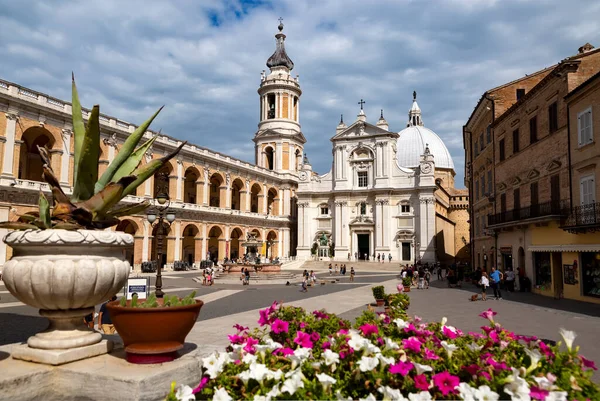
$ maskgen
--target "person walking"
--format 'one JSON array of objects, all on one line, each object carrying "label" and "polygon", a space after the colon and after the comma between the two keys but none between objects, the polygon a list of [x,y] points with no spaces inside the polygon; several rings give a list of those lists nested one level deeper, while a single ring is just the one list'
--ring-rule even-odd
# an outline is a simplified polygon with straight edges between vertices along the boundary
[{"label": "person walking", "polygon": [[378,264],[380,262],[381,258],[381,254],[379,253],[377,254],[377,258]]},{"label": "person walking", "polygon": [[479,283],[480,289],[481,287],[482,300],[485,301],[487,300],[486,295],[486,290],[489,285],[490,284],[487,275],[488,274],[484,271],[483,270]]},{"label": "person walking", "polygon": [[329,275],[331,276],[333,272],[332,269],[332,265],[330,262],[328,267],[329,271]]},{"label": "person walking", "polygon": [[506,273],[505,281],[506,289],[508,292],[514,292],[515,274],[512,268],[509,268],[507,272]]},{"label": "person walking", "polygon": [[311,270],[310,277],[310,279],[313,285],[316,285],[317,279],[316,275],[313,270]]},{"label": "person walking", "polygon": [[491,282],[491,286],[494,292],[494,296],[496,300],[502,300],[502,298],[500,290],[500,283],[502,279],[503,274],[499,271],[498,271],[493,265],[491,269],[492,271],[490,275]]},{"label": "person walking", "polygon": [[392,258],[392,256],[390,252],[388,255],[389,264],[390,262],[391,264]]},{"label": "person walking", "polygon": [[245,268],[245,277],[246,285],[249,285],[250,281],[250,272],[248,268]]},{"label": "person walking", "polygon": [[436,270],[437,270],[437,279],[441,281],[442,279],[443,281],[442,272],[441,266],[438,266]]},{"label": "person walking", "polygon": [[417,289],[424,289],[424,285],[425,273],[424,269],[421,266],[418,271],[418,284]]},{"label": "person walking", "polygon": [[354,267],[351,266],[350,275],[350,281],[353,282],[354,282],[355,272]]},{"label": "person walking", "polygon": [[355,262],[356,261],[358,260],[358,252],[355,252],[354,255]]},{"label": "person walking", "polygon": [[304,276],[303,279],[302,283],[302,287],[301,292],[307,292],[308,280],[306,276]]},{"label": "person walking", "polygon": [[106,306],[108,302],[111,302],[117,300],[117,296],[115,294],[111,299],[103,304],[100,309],[98,317],[98,322],[101,329],[105,334],[116,334],[116,330],[113,324],[109,313]]},{"label": "person walking", "polygon": [[424,278],[426,289],[429,289],[430,282],[431,276],[429,269],[425,269],[425,273]]}]

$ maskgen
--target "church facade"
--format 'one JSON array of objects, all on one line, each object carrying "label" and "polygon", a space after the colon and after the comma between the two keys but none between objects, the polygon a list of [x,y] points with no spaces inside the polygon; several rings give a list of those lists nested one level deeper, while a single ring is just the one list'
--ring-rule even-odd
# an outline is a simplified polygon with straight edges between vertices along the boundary
[{"label": "church facade", "polygon": [[[153,198],[166,190],[177,219],[167,230],[163,260],[168,265],[178,260],[197,264],[206,259],[219,260],[239,257],[247,251],[242,244],[249,235],[264,244],[259,251],[263,257],[280,259],[317,257],[318,252],[312,252],[314,244],[324,243],[323,248],[331,247],[336,258],[349,253],[391,252],[395,260],[408,260],[416,254],[425,261],[437,260],[439,219],[444,213],[448,226],[456,227],[451,215],[454,168],[439,168],[438,143],[422,143],[410,152],[410,158],[400,161],[398,150],[404,149],[402,133],[390,132],[383,117],[374,125],[369,124],[363,112],[350,127],[340,124],[332,141],[334,148],[334,170],[322,177],[313,171],[304,154],[305,139],[300,126],[300,100],[302,93],[298,79],[290,74],[294,66],[285,49],[285,37],[280,23],[274,52],[267,62],[269,73],[262,72],[258,92],[260,119],[253,140],[255,147],[255,163],[249,163],[194,144],[186,144],[178,156],[123,202],[131,203]],[[36,146],[46,146],[53,167],[67,193],[72,184],[74,161],[70,103],[19,85],[0,79],[0,221],[15,221],[19,215],[35,209],[40,190],[51,196],[48,185],[41,181],[41,160]],[[132,234],[135,239],[135,247],[128,255],[131,264],[138,269],[143,262],[157,259],[157,227],[150,224],[143,214],[126,218],[114,229]],[[99,167],[102,174],[136,125],[101,113],[100,120],[102,136]],[[149,130],[144,137],[159,136],[141,163],[146,163],[173,151],[182,140]],[[11,255],[11,249],[0,243],[0,267]],[[413,127],[420,125],[420,110],[413,112]],[[7,233],[0,228],[0,238]],[[457,254],[453,246],[449,254]],[[84,110],[84,120],[90,111]]]}]

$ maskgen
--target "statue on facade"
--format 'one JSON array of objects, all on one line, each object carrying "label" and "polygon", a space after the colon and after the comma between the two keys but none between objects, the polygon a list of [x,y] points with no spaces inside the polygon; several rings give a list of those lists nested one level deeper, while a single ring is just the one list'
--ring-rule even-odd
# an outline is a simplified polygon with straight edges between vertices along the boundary
[{"label": "statue on facade", "polygon": [[322,234],[319,241],[321,246],[327,246],[328,244],[328,240],[325,234],[326,233],[322,233]]}]

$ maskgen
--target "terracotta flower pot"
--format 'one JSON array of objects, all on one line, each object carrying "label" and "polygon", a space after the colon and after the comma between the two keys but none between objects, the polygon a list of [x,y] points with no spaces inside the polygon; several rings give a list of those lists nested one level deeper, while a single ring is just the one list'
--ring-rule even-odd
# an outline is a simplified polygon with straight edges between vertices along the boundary
[{"label": "terracotta flower pot", "polygon": [[383,299],[376,299],[376,303],[378,307],[384,306],[385,302],[385,300]]},{"label": "terracotta flower pot", "polygon": [[410,292],[410,287],[409,286],[405,286],[403,291],[406,292]]},{"label": "terracotta flower pot", "polygon": [[[178,356],[177,351],[183,348],[185,339],[195,324],[204,303],[197,299],[195,304],[185,306],[149,308],[130,308],[131,301],[127,302],[128,307],[122,307],[117,300],[106,305],[117,333],[123,340],[128,361],[132,363],[148,364],[168,362],[173,360]],[[160,304],[163,299],[159,299]]]}]

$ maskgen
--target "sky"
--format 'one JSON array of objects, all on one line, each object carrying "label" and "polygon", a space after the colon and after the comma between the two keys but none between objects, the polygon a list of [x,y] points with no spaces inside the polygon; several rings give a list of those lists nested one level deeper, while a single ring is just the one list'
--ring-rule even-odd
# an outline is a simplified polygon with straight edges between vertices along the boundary
[{"label": "sky", "polygon": [[368,122],[376,123],[382,108],[392,131],[405,129],[413,90],[417,92],[425,126],[439,134],[452,154],[456,169],[456,187],[464,187],[464,155],[461,130],[484,91],[549,66],[573,54],[586,42],[600,47],[600,3],[596,0],[269,0],[240,1],[234,0],[170,1],[146,0],[58,1],[0,0],[0,78],[64,100],[70,100],[70,73],[74,70],[83,106],[100,104],[101,112],[138,125],[162,105],[167,105],[151,129],[254,163],[253,137],[258,125],[260,74],[273,51],[279,16],[283,18],[287,53],[295,64],[293,75],[299,74],[303,94],[300,101],[300,122],[307,141],[305,149],[315,170],[322,175],[331,169],[331,139],[342,113],[347,124],[354,122],[359,111],[358,100],[364,99]]}]

